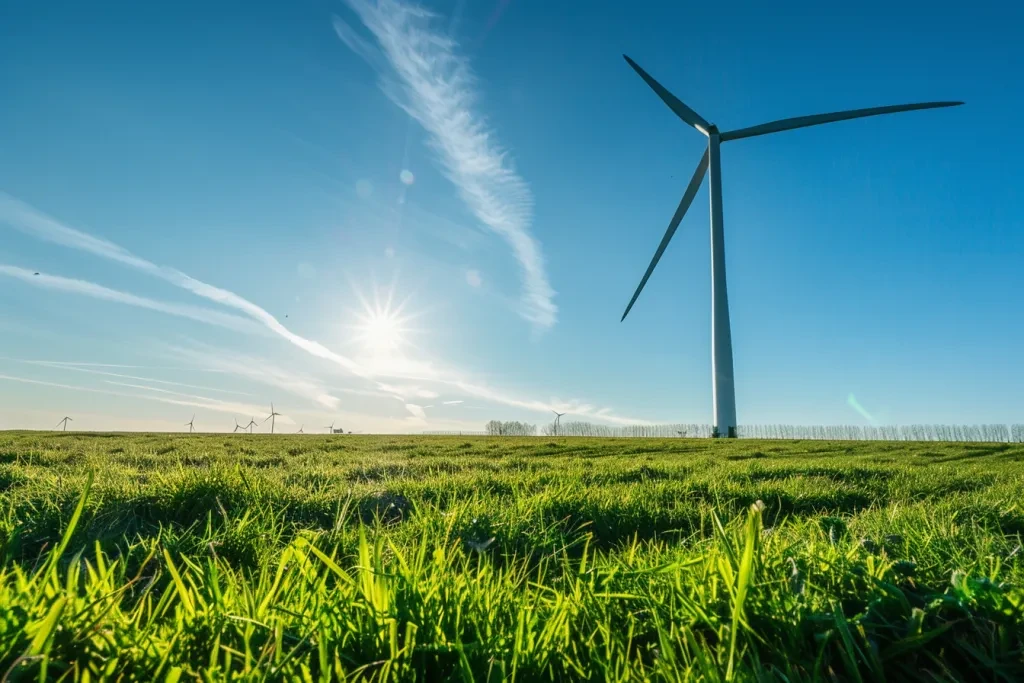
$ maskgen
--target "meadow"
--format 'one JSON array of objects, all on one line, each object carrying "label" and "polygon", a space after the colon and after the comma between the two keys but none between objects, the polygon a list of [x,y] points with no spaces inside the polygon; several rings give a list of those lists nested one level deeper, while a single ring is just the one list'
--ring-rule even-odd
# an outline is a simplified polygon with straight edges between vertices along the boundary
[{"label": "meadow", "polygon": [[1024,444],[567,438],[97,434],[0,432],[0,679],[13,681],[442,680],[1024,681]]}]

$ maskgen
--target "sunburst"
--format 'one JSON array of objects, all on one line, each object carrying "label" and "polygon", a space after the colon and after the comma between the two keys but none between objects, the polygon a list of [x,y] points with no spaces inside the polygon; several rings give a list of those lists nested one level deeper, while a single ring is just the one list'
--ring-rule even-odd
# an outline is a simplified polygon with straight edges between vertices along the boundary
[{"label": "sunburst", "polygon": [[408,298],[398,305],[394,304],[393,289],[389,289],[383,302],[379,292],[375,291],[372,305],[361,293],[357,293],[362,309],[355,315],[357,322],[354,326],[354,340],[360,344],[365,352],[372,356],[394,356],[410,343],[410,337],[414,331],[408,324],[416,316],[405,313]]}]

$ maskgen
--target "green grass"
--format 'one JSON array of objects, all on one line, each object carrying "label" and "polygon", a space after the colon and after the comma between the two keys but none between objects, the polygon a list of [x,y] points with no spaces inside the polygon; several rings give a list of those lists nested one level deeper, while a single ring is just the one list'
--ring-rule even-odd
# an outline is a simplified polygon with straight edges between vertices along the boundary
[{"label": "green grass", "polygon": [[521,680],[1015,681],[1024,679],[1024,446],[1005,444],[426,437],[40,434],[0,433],[0,676],[12,680]]}]

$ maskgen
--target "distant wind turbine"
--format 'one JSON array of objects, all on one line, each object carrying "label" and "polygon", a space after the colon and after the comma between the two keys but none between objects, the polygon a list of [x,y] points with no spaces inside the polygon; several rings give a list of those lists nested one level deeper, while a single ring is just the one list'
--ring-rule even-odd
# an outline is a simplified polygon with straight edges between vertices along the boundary
[{"label": "distant wind turbine", "polygon": [[68,421],[72,421],[74,420],[66,415],[61,421],[59,421],[55,427],[55,429],[63,425],[62,431],[66,431],[67,423]]},{"label": "distant wind turbine", "polygon": [[258,425],[259,424],[255,422],[254,417],[251,417],[250,423],[245,427],[248,428],[250,434],[252,434],[252,429],[253,427]]},{"label": "distant wind turbine", "polygon": [[183,426],[187,426],[190,428],[189,431],[190,435],[194,430],[194,426],[193,426],[195,414],[194,414],[190,422],[184,424],[186,425]]},{"label": "distant wind turbine", "polygon": [[299,431],[298,429],[297,434],[302,434],[304,433],[303,429],[304,425],[301,425]]},{"label": "distant wind turbine", "polygon": [[235,429],[234,427],[233,433],[237,433],[239,430],[243,430],[246,429],[237,422],[237,418],[234,419],[235,425]]},{"label": "distant wind turbine", "polygon": [[274,431],[275,420],[276,416],[281,416],[281,414],[275,412],[273,404],[271,402],[271,412],[269,416],[263,420],[264,424],[267,420],[271,420],[271,435]]},{"label": "distant wind turbine", "polygon": [[554,410],[552,411],[556,416],[554,423],[554,435],[557,436],[560,425],[560,417],[566,414],[565,412],[560,413]]},{"label": "distant wind turbine", "polygon": [[726,284],[721,172],[719,146],[724,142],[845,120],[907,111],[958,106],[964,102],[943,101],[869,108],[784,119],[737,130],[722,132],[673,95],[631,59],[623,54],[626,61],[678,117],[708,138],[708,145],[694,173],[679,205],[641,281],[623,314],[622,321],[627,316],[654,270],[695,196],[706,173],[710,167],[711,258],[712,288],[712,370],[713,436],[735,437],[737,425],[730,322]]},{"label": "distant wind turbine", "polygon": [[333,434],[334,432],[334,426],[335,422],[331,422],[333,423],[329,426],[325,426],[326,429],[328,429],[328,433]]}]

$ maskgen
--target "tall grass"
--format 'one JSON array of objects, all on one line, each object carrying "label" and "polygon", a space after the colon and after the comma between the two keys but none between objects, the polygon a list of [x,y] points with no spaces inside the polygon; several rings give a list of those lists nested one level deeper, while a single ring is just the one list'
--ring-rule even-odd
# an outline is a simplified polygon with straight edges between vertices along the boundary
[{"label": "tall grass", "polygon": [[1020,680],[1024,675],[1024,577],[1020,534],[1024,527],[1024,447],[939,444],[646,440],[230,436],[110,436],[0,435],[0,673],[14,680],[618,680]]}]

